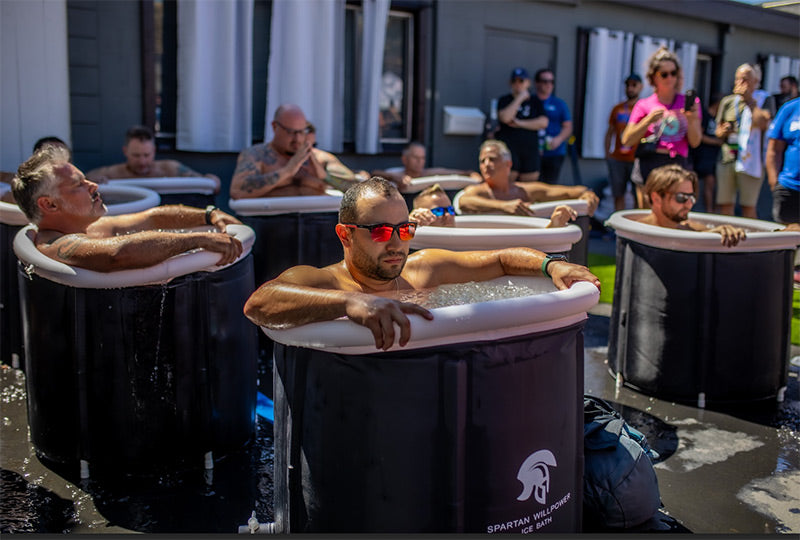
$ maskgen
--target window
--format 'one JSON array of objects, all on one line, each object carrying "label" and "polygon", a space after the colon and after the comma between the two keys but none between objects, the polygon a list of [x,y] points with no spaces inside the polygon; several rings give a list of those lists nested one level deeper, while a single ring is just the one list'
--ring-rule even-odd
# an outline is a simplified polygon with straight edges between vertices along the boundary
[{"label": "window", "polygon": [[174,139],[176,131],[177,89],[177,2],[173,0],[153,0],[153,35],[154,43],[153,48],[154,90],[155,98],[153,104],[155,108],[154,131],[158,139]]},{"label": "window", "polygon": [[[387,23],[380,94],[380,135],[382,143],[405,143],[411,140],[414,57],[413,43],[414,29],[414,19],[411,13],[390,10]],[[345,111],[344,142],[351,142],[355,141],[356,107],[363,30],[362,11],[360,6],[349,5],[346,10],[345,29]]]},{"label": "window", "polygon": [[[387,23],[380,93],[380,135],[382,144],[398,147],[417,137],[415,130],[424,124],[421,111],[413,112],[415,92],[419,92],[420,81],[416,80],[415,49],[415,15],[430,5],[425,1],[409,3],[411,11],[390,10]],[[176,132],[177,90],[177,0],[142,0],[153,7],[144,25],[151,25],[150,43],[143,45],[143,61],[145,68],[151,70],[151,85],[144,100],[146,122],[155,128],[159,149],[173,148]],[[345,18],[344,137],[345,145],[350,146],[355,142],[356,109],[363,33],[363,9],[359,1],[346,6]],[[254,0],[254,15],[253,58],[253,142],[263,141],[265,110],[271,0]]]}]

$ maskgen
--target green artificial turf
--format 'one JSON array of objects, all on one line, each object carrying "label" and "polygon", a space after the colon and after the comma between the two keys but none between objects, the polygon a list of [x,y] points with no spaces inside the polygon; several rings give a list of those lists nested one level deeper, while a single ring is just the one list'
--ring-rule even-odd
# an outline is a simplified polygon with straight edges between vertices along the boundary
[{"label": "green artificial turf", "polygon": [[[613,301],[613,293],[615,280],[616,262],[615,257],[593,253],[589,253],[588,258],[588,267],[601,280],[601,293],[599,302],[611,304]],[[794,289],[793,294],[791,328],[791,342],[796,345],[800,345],[800,290]]]},{"label": "green artificial turf", "polygon": [[616,262],[615,257],[592,253],[588,253],[588,268],[600,279],[601,285],[601,293],[599,302],[611,304],[613,301],[613,293],[615,280]]}]

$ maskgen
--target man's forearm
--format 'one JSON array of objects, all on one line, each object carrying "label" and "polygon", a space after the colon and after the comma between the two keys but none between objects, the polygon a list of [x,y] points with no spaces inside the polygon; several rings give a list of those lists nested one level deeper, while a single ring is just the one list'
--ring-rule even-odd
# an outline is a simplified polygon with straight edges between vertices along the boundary
[{"label": "man's forearm", "polygon": [[253,198],[267,196],[271,191],[289,184],[292,177],[286,167],[274,171],[263,173],[252,171],[245,171],[234,175],[231,184],[231,195],[233,199],[242,198]]},{"label": "man's forearm", "polygon": [[143,231],[128,235],[105,238],[88,238],[83,235],[66,235],[58,239],[43,249],[44,254],[70,265],[100,272],[106,272],[127,269],[144,268],[158,264],[171,257],[190,250],[203,247],[203,236],[207,233],[173,233],[153,231]]},{"label": "man's forearm", "polygon": [[778,141],[774,139],[769,139],[765,160],[765,165],[767,173],[768,182],[771,189],[774,189],[778,183],[778,177],[783,165],[783,151],[785,147],[785,143],[781,146]]},{"label": "man's forearm", "polygon": [[247,301],[244,308],[245,315],[257,325],[275,329],[290,328],[310,323],[336,319],[345,316],[348,295],[353,295],[358,293],[308,287],[277,281],[273,281],[265,284],[256,291]]},{"label": "man's forearm", "polygon": [[495,199],[491,199],[477,195],[463,195],[459,201],[459,208],[462,213],[471,213],[475,214],[486,213],[506,213],[504,209],[504,203],[507,201],[500,201]]}]

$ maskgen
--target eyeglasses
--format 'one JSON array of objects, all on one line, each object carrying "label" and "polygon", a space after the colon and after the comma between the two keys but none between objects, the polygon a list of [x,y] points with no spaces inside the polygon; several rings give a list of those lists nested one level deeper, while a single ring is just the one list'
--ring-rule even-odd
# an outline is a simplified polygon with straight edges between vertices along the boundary
[{"label": "eyeglasses", "polygon": [[311,128],[308,126],[300,130],[296,130],[288,128],[275,120],[275,124],[282,128],[291,138],[297,135],[307,135],[311,132]]},{"label": "eyeglasses", "polygon": [[678,71],[676,70],[672,70],[674,71],[662,71],[658,72],[661,78],[665,79],[669,77],[677,77]]},{"label": "eyeglasses", "polygon": [[539,79],[535,82],[550,84],[554,84],[554,79]]},{"label": "eyeglasses", "polygon": [[693,204],[696,202],[696,198],[693,194],[689,193],[678,192],[674,194],[674,198],[676,202],[680,204],[685,204],[688,200]]},{"label": "eyeglasses", "polygon": [[517,83],[521,83],[525,82],[526,79],[518,78],[516,78],[511,81],[513,85],[514,84]]},{"label": "eyeglasses", "polygon": [[446,206],[446,207],[442,206],[436,207],[430,209],[433,214],[437,217],[441,217],[447,214],[455,216],[455,210],[453,206]]},{"label": "eyeglasses", "polygon": [[349,224],[341,224],[346,227],[367,229],[370,232],[371,238],[374,242],[388,242],[396,230],[401,241],[409,241],[414,237],[417,223],[409,221],[401,223],[395,225],[387,223],[383,223],[371,225]]}]

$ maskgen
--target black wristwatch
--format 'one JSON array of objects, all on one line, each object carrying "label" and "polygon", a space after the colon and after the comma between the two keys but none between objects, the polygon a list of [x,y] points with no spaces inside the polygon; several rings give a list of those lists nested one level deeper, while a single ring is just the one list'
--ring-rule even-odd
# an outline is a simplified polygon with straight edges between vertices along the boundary
[{"label": "black wristwatch", "polygon": [[213,225],[212,221],[211,220],[211,216],[212,212],[218,209],[218,207],[214,205],[208,205],[205,210],[205,221],[207,225]]},{"label": "black wristwatch", "polygon": [[541,267],[543,275],[547,277],[552,279],[552,276],[547,272],[547,268],[548,264],[552,261],[562,261],[567,262],[567,257],[564,255],[547,255],[544,259]]}]

